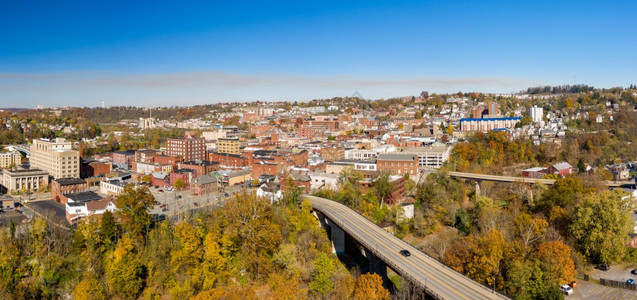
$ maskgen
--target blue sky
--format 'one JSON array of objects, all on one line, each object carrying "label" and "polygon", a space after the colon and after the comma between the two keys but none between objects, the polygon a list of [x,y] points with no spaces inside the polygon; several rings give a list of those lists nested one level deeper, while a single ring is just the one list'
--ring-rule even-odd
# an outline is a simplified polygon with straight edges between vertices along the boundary
[{"label": "blue sky", "polygon": [[637,7],[635,1],[292,1],[203,1],[199,2],[177,1],[35,1],[2,0],[0,6],[0,107],[73,106],[122,105],[153,106],[188,105],[240,100],[307,100],[350,95],[357,91],[367,98],[415,95],[424,90],[435,92],[477,91],[484,92],[516,92],[529,86],[584,83],[600,87],[637,85],[637,27],[633,15]]}]

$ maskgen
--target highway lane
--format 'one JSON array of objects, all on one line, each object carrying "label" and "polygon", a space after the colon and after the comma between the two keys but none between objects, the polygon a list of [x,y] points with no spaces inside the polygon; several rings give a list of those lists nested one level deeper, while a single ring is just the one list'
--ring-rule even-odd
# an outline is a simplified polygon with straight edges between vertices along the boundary
[{"label": "highway lane", "polygon": [[[489,289],[481,285],[457,272],[450,269],[379,227],[347,207],[333,201],[318,197],[306,196],[316,210],[322,213],[365,247],[372,252],[398,273],[421,286],[434,296],[441,299],[507,299],[499,294],[495,294]],[[408,249],[412,254],[409,258],[398,254],[401,249]]]}]

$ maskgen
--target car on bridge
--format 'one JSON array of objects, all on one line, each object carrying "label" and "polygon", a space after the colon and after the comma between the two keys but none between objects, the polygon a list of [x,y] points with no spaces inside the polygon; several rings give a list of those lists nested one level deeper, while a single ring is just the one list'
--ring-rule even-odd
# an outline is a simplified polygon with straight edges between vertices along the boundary
[{"label": "car on bridge", "polygon": [[404,249],[402,250],[400,250],[399,253],[404,256],[407,257],[411,256],[411,254],[408,250]]}]

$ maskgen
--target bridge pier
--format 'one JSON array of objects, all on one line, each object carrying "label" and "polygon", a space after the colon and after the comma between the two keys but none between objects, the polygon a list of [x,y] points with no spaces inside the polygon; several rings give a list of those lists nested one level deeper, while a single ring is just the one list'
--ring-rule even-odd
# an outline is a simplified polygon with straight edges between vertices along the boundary
[{"label": "bridge pier", "polygon": [[480,181],[476,180],[475,183],[475,194],[477,200],[477,197],[481,196],[481,194]]},{"label": "bridge pier", "polygon": [[329,227],[331,227],[331,233],[332,247],[333,253],[337,254],[338,255],[343,255],[345,252],[345,234],[343,230],[334,224],[333,224]]},{"label": "bridge pier", "polygon": [[380,259],[371,251],[367,249],[364,249],[364,255],[369,261],[369,272],[377,274],[382,278],[383,282],[383,287],[390,289],[391,282],[387,275],[387,266],[385,262]]}]

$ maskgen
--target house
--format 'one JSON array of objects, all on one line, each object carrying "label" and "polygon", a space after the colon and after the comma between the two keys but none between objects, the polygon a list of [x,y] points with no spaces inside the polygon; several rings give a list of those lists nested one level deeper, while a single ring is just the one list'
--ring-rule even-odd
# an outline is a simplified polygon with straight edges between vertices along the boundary
[{"label": "house", "polygon": [[535,168],[531,168],[525,169],[521,171],[522,177],[529,178],[542,178],[547,172],[547,168],[539,167],[533,167]]},{"label": "house", "polygon": [[269,199],[271,204],[275,202],[277,202],[281,199],[282,199],[283,195],[280,189],[277,189],[273,187],[266,184],[262,184],[257,190],[256,192],[256,196],[259,197],[263,197]]},{"label": "house", "polygon": [[547,173],[550,174],[555,174],[565,177],[563,176],[571,175],[573,172],[573,167],[569,164],[566,162],[563,162],[555,164],[548,168]]},{"label": "house", "polygon": [[106,195],[112,196],[116,196],[120,195],[123,191],[127,183],[127,182],[119,180],[106,180],[108,181],[104,181],[100,182],[100,193]]},{"label": "house", "polygon": [[66,205],[66,219],[69,224],[74,224],[85,218],[93,216],[100,217],[107,211],[114,212],[117,210],[116,204],[118,200],[111,198],[95,200],[72,202],[68,202]]},{"label": "house", "polygon": [[161,187],[166,187],[171,185],[170,182],[169,178],[168,173],[161,171],[159,172],[153,172],[151,175],[151,185]]},{"label": "house", "polygon": [[293,170],[283,177],[281,181],[281,190],[286,191],[293,187],[303,189],[304,192],[309,192],[311,188],[311,179],[307,172]]},{"label": "house", "polygon": [[218,186],[218,178],[215,176],[207,174],[196,177],[191,183],[190,194],[195,195],[200,195],[198,196],[210,194],[217,190]]}]

